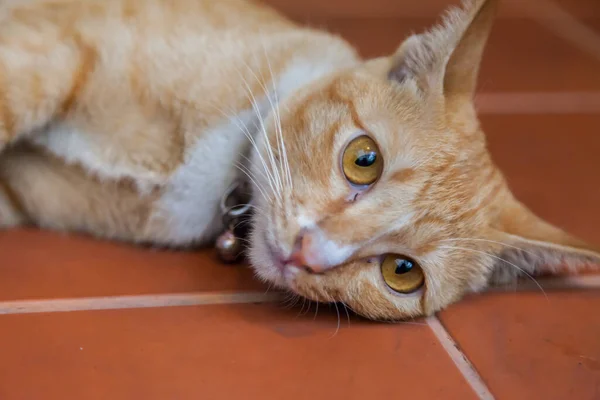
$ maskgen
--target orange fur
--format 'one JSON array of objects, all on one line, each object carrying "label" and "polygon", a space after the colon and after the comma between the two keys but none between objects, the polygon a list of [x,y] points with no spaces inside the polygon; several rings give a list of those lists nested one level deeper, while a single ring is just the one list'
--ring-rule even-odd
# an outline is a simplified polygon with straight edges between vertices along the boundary
[{"label": "orange fur", "polygon": [[[490,158],[472,103],[480,60],[492,24],[496,0],[470,1],[448,13],[444,23],[428,32],[408,38],[392,56],[362,62],[348,43],[331,35],[297,26],[266,7],[242,0],[36,0],[23,5],[3,6],[0,21],[0,226],[8,227],[30,222],[47,228],[84,231],[106,238],[180,246],[208,243],[222,227],[218,207],[221,195],[239,174],[237,164],[254,182],[256,210],[251,243],[251,259],[259,277],[317,301],[341,301],[369,318],[398,319],[433,313],[472,291],[482,290],[491,283],[513,280],[522,274],[554,273],[567,266],[572,271],[600,260],[590,247],[538,219],[512,196],[503,177]],[[340,169],[340,157],[347,143],[358,134],[367,134],[378,143],[385,169],[377,182],[366,190],[350,187]],[[398,295],[386,286],[379,268],[382,255],[404,254],[419,262],[425,274],[425,286],[411,295]],[[300,249],[301,258],[289,256]]]}]

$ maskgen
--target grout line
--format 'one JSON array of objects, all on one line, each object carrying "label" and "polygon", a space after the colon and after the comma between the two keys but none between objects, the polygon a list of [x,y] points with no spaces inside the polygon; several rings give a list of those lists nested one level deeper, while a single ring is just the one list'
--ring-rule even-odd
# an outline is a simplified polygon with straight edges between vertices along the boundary
[{"label": "grout line", "polygon": [[[543,289],[557,290],[571,290],[600,289],[600,275],[581,275],[579,276],[568,276],[536,279],[537,281]],[[485,292],[504,292],[527,291],[539,291],[540,287],[536,283],[529,280],[516,282],[518,283],[493,286],[489,287]]]},{"label": "grout line", "polygon": [[600,92],[508,92],[504,93],[478,93],[475,97],[476,109],[481,114],[583,114],[600,114]]},{"label": "grout line", "polygon": [[573,46],[595,58],[600,61],[600,35],[577,18],[554,2],[549,0],[524,1],[520,0],[518,3],[531,18]]},{"label": "grout line", "polygon": [[426,319],[428,325],[442,346],[446,351],[466,381],[481,400],[493,400],[494,397],[472,364],[464,354],[436,316],[431,316]]},{"label": "grout line", "polygon": [[140,308],[153,308],[183,306],[206,305],[252,303],[257,303],[277,301],[282,297],[279,293],[249,292],[239,293],[193,293],[150,295],[116,296],[39,300],[0,301],[0,314],[16,314],[62,312]]},{"label": "grout line", "polygon": [[[63,312],[138,308],[152,308],[203,305],[274,302],[281,299],[281,293],[245,292],[238,292],[234,293],[192,293],[145,295],[90,297],[79,298],[32,300],[0,301],[0,315],[12,314]],[[600,275],[582,275],[580,276],[570,276],[546,278],[536,280],[544,289],[557,290],[571,290],[600,289]],[[528,281],[520,281],[517,285],[511,284],[491,286],[482,293],[491,292],[539,291],[539,287],[536,283]]]}]

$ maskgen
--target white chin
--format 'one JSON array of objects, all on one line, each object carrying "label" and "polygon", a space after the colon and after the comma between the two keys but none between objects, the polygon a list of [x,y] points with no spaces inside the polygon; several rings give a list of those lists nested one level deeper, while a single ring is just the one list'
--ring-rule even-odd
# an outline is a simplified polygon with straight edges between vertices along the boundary
[{"label": "white chin", "polygon": [[251,236],[249,254],[250,262],[252,267],[259,279],[269,283],[278,288],[285,289],[289,288],[282,270],[276,265],[264,240],[261,231],[255,227],[255,229]]}]

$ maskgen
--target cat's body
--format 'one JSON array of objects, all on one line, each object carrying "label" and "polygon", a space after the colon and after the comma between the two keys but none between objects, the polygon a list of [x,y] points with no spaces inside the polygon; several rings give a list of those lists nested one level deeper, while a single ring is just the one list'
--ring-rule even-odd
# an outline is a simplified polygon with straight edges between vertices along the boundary
[{"label": "cat's body", "polygon": [[250,145],[241,126],[256,134],[257,116],[252,107],[251,91],[265,118],[271,110],[263,84],[273,102],[286,96],[296,88],[335,69],[358,62],[352,49],[339,39],[323,33],[301,29],[270,10],[238,0],[159,0],[131,1],[109,0],[41,1],[9,11],[0,24],[0,71],[3,83],[0,146],[6,143],[6,136],[29,136],[22,142],[33,143],[37,148],[22,144],[6,151],[0,159],[0,176],[18,207],[8,204],[5,193],[0,194],[0,225],[26,220],[51,228],[88,231],[104,237],[173,245],[185,245],[209,241],[221,227],[218,201],[239,172],[234,163],[243,161]]},{"label": "cat's body", "polygon": [[[538,219],[514,199],[489,156],[471,102],[479,62],[493,17],[494,0],[470,4],[461,12],[453,12],[442,27],[407,40],[394,56],[363,62],[346,42],[334,36],[297,26],[266,7],[240,0],[38,0],[22,6],[4,7],[0,17],[0,228],[27,223],[129,241],[181,246],[209,243],[222,228],[219,202],[226,189],[244,171],[253,182],[256,210],[250,256],[260,277],[315,300],[344,301],[362,314],[375,318],[398,318],[431,313],[470,292],[483,289],[492,277],[513,279],[521,268],[528,273],[555,271],[562,264],[574,268],[599,259],[586,245]],[[355,151],[355,163],[347,164],[346,155]]]}]

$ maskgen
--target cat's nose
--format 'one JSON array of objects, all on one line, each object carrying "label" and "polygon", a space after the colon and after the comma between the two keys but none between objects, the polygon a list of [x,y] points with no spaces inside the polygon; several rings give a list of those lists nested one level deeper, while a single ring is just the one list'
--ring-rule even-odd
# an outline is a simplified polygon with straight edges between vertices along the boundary
[{"label": "cat's nose", "polygon": [[312,273],[322,273],[326,268],[315,261],[319,259],[318,255],[314,254],[314,250],[315,246],[313,244],[314,237],[309,232],[302,230],[304,231],[299,232],[295,240],[292,253],[289,259],[295,266],[302,268]]}]

